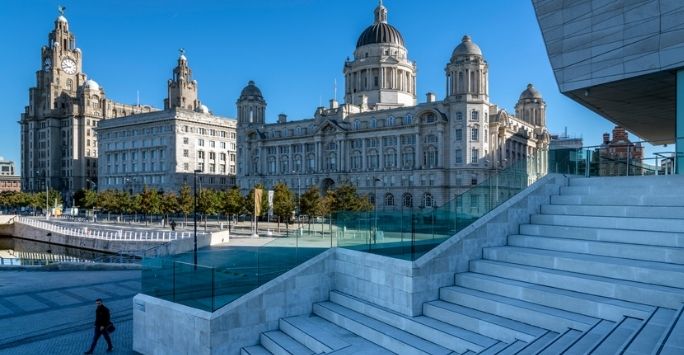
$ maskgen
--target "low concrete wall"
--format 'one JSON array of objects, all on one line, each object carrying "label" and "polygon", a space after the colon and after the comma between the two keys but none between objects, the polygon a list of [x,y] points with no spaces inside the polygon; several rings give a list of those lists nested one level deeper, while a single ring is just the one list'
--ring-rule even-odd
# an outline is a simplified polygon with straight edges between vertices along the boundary
[{"label": "low concrete wall", "polygon": [[243,296],[237,300],[218,310],[213,314],[141,294],[134,298],[133,349],[144,354],[239,354],[242,347],[258,343],[261,332],[276,329],[280,318],[311,313],[313,304],[327,300],[332,287],[332,272],[334,268],[335,249],[330,249]]},{"label": "low concrete wall", "polygon": [[161,355],[170,354],[211,354],[211,339],[212,333],[210,324],[212,313],[141,294],[137,294],[133,300],[133,349],[144,354],[157,354]]},{"label": "low concrete wall", "polygon": [[[2,235],[48,243],[104,252],[117,253],[122,252],[139,253],[145,250],[154,249],[144,256],[158,256],[173,255],[194,250],[194,239],[190,238],[180,239],[168,242],[138,241],[114,240],[106,240],[102,239],[67,235],[55,232],[50,232],[43,229],[20,223],[15,222],[11,224],[0,224],[0,235]],[[212,245],[212,240],[228,240],[227,230],[210,234],[198,234],[197,239],[198,249]]]}]

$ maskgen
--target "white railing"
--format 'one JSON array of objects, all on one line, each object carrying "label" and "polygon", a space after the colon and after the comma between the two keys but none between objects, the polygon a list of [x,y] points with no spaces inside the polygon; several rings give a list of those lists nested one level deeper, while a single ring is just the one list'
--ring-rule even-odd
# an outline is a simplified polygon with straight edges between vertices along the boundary
[{"label": "white railing", "polygon": [[[92,229],[87,227],[75,228],[62,226],[35,219],[20,216],[15,219],[14,223],[20,223],[37,228],[64,235],[113,241],[130,241],[153,242],[165,242],[189,238],[193,237],[193,232],[162,231],[148,230],[128,230],[120,229],[115,231],[107,230]],[[202,235],[206,233],[198,233],[198,235]]]}]

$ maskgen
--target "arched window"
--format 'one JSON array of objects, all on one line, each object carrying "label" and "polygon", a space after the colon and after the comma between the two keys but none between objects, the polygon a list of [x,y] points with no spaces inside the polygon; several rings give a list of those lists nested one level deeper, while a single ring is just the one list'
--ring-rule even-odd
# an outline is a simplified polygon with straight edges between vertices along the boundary
[{"label": "arched window", "polygon": [[268,171],[269,174],[274,174],[277,172],[276,167],[276,161],[275,157],[269,157],[267,161]]},{"label": "arched window", "polygon": [[372,128],[377,128],[377,122],[376,118],[372,118],[370,122],[371,129]]},{"label": "arched window", "polygon": [[294,165],[293,167],[296,172],[302,172],[302,156],[300,155],[295,155],[294,160]]},{"label": "arched window", "polygon": [[316,170],[315,158],[314,154],[309,154],[307,157],[307,168],[309,172],[312,172]]},{"label": "arched window", "polygon": [[72,79],[67,79],[66,84],[66,88],[71,91],[73,88],[73,83]]},{"label": "arched window", "polygon": [[363,168],[362,163],[362,156],[361,151],[356,151],[352,152],[351,159],[351,169],[354,170],[360,170]]},{"label": "arched window", "polygon": [[414,152],[413,148],[404,148],[402,151],[402,167],[405,169],[410,169],[414,168],[415,155]]},{"label": "arched window", "polygon": [[252,162],[252,171],[254,174],[258,174],[260,173],[259,168],[259,158],[257,157],[255,157]]},{"label": "arched window", "polygon": [[413,199],[411,194],[409,193],[404,193],[403,198],[402,197],[403,202],[402,203],[404,207],[413,207]]},{"label": "arched window", "polygon": [[361,122],[359,120],[355,120],[353,124],[354,129],[356,130],[360,129],[361,125]]},{"label": "arched window", "polygon": [[375,198],[375,194],[371,193],[368,194],[368,199],[371,204],[374,205],[375,205],[376,200]]},{"label": "arched window", "polygon": [[368,169],[370,170],[374,170],[378,169],[379,165],[379,155],[377,150],[373,149],[369,151],[368,150],[367,161]]},{"label": "arched window", "polygon": [[387,125],[390,126],[394,126],[395,124],[395,117],[393,116],[389,116],[387,122],[388,122]]},{"label": "arched window", "polygon": [[335,171],[336,169],[337,152],[330,152],[327,157],[326,162],[326,168],[331,171]]},{"label": "arched window", "polygon": [[411,114],[407,114],[405,117],[405,122],[403,122],[407,125],[413,124],[412,123],[412,116]]},{"label": "arched window", "polygon": [[281,156],[280,161],[280,170],[282,174],[286,174],[290,173],[289,166],[289,160],[287,156]]},{"label": "arched window", "polygon": [[389,193],[388,192],[385,196],[385,206],[394,206],[395,204],[395,202],[393,194]]},{"label": "arched window", "polygon": [[422,115],[422,121],[425,123],[432,123],[436,121],[436,117],[434,113],[432,112],[428,112]]},{"label": "arched window", "polygon": [[431,194],[429,193],[425,193],[423,197],[423,205],[426,207],[432,207],[433,205],[433,198]]},{"label": "arched window", "polygon": [[458,90],[461,94],[464,90],[465,92],[465,85],[464,74],[463,72],[459,72],[458,75]]},{"label": "arched window", "polygon": [[438,151],[436,147],[432,145],[431,145],[429,146],[428,146],[424,153],[424,166],[429,168],[436,167],[437,167],[438,163]]},{"label": "arched window", "polygon": [[393,168],[397,167],[397,157],[396,150],[392,149],[388,149],[384,151],[384,167],[387,168]]}]

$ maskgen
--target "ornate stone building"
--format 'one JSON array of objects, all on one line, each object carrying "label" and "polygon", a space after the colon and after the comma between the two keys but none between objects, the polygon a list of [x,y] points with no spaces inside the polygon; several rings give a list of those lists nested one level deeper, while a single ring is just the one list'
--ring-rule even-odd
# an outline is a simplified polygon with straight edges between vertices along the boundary
[{"label": "ornate stone building", "polygon": [[401,33],[387,21],[387,10],[381,3],[375,10],[375,22],[361,33],[352,59],[344,62],[345,88],[345,102],[340,104],[331,99],[329,107],[318,107],[313,118],[288,122],[286,115],[280,115],[276,123],[265,123],[266,100],[252,81],[243,90],[237,102],[238,122],[238,183],[244,191],[260,182],[271,188],[279,180],[300,191],[315,184],[324,190],[344,182],[352,182],[362,192],[381,199],[378,206],[389,208],[438,206],[517,160],[536,157],[530,164],[544,172],[549,139],[546,127],[545,103],[541,95],[531,84],[521,93],[513,115],[489,101],[488,66],[480,48],[467,36],[463,37],[446,66],[446,98],[438,102],[434,94],[428,93],[425,103],[416,103],[416,64],[410,60]]},{"label": "ornate stone building", "polygon": [[41,67],[36,73],[36,86],[29,89],[29,103],[20,119],[21,133],[21,165],[22,187],[28,191],[43,191],[47,182],[48,186],[61,192],[65,201],[70,202],[74,192],[87,187],[94,187],[97,183],[97,138],[95,129],[102,120],[138,113],[155,111],[153,107],[122,104],[107,98],[104,89],[83,73],[83,52],[77,47],[74,34],[70,30],[67,20],[61,12],[55,21],[53,30],[49,33],[47,45],[41,47]]},{"label": "ornate stone building", "polygon": [[[594,161],[598,163],[598,175],[603,176],[641,175],[644,173],[643,156],[643,147],[639,141],[635,143],[630,140],[627,132],[624,127],[619,126],[615,126],[612,132],[612,140],[609,133],[604,133],[602,143],[596,150]],[[649,167],[650,170],[655,167]]]},{"label": "ornate stone building", "polygon": [[192,77],[192,73],[182,49],[177,64],[173,71],[173,78],[168,81],[168,96],[164,101],[165,110],[103,120],[97,129],[99,146],[99,190],[115,189],[138,193],[146,186],[164,191],[177,192],[184,183],[193,184],[193,171],[198,170],[201,187],[223,189],[235,185],[236,163],[236,121],[213,115],[206,106],[201,104],[198,98],[198,84]]}]

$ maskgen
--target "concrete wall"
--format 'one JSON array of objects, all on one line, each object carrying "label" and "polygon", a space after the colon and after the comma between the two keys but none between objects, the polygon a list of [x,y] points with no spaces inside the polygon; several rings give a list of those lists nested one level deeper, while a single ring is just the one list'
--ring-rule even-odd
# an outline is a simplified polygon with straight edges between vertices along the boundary
[{"label": "concrete wall", "polygon": [[134,331],[133,344],[133,349],[144,354],[194,354],[198,355],[211,354],[211,330],[210,323],[211,313],[175,303],[163,300],[142,294],[137,294],[133,300],[133,327]]},{"label": "concrete wall", "polygon": [[[110,240],[66,235],[19,223],[8,224],[2,225],[0,220],[0,235],[10,236],[47,243],[55,244],[112,253],[124,252],[139,253],[148,249],[146,256],[157,256],[172,255],[193,250],[194,246],[194,242],[193,238],[181,239],[169,242],[157,242]],[[198,242],[198,248],[209,246],[211,244],[212,234],[198,234],[197,238]],[[217,240],[226,239],[225,232],[219,232],[214,239]]]},{"label": "concrete wall", "polygon": [[[258,343],[261,332],[276,329],[280,318],[311,313],[313,304],[328,299],[332,286],[335,249],[330,249],[256,289],[213,313],[203,312],[181,305],[140,294],[134,298],[134,340],[133,349],[144,354],[239,354],[241,347]],[[170,333],[174,335],[174,339],[169,339]],[[212,315],[206,318],[205,313]],[[186,323],[179,326],[175,323]]]}]

